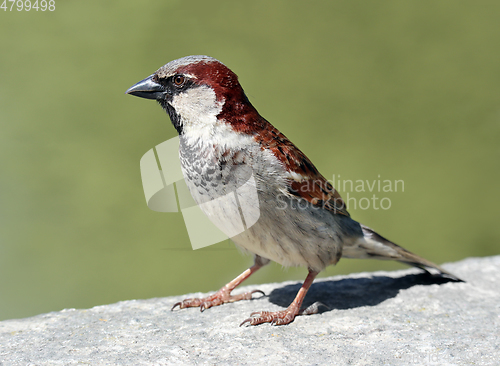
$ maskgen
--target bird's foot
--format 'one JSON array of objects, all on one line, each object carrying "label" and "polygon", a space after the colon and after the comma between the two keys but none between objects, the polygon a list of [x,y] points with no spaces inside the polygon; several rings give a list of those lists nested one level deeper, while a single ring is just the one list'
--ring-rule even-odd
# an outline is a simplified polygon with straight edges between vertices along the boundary
[{"label": "bird's foot", "polygon": [[200,311],[204,312],[203,311],[214,306],[217,306],[225,303],[229,303],[238,301],[243,300],[251,300],[254,293],[259,293],[265,296],[264,292],[260,290],[256,290],[236,295],[230,295],[231,291],[223,288],[214,294],[210,296],[203,298],[189,298],[175,304],[174,305],[171,310],[174,310],[177,306],[181,309],[191,307],[200,307]]},{"label": "bird's foot", "polygon": [[291,323],[295,318],[298,314],[298,311],[288,309],[286,310],[273,312],[267,311],[255,312],[251,313],[250,317],[243,321],[240,326],[247,323],[250,325],[256,325],[264,323],[271,323],[271,325],[283,325]]},{"label": "bird's foot", "polygon": [[294,320],[296,316],[301,315],[306,315],[315,314],[319,312],[319,306],[327,306],[321,303],[317,302],[304,309],[300,310],[298,306],[293,303],[285,310],[273,312],[267,311],[255,312],[251,313],[250,317],[243,321],[240,326],[247,323],[250,325],[256,325],[264,323],[271,323],[271,325],[285,325],[290,323]]},{"label": "bird's foot", "polygon": [[267,311],[254,312],[250,314],[250,317],[243,321],[240,326],[247,323],[250,325],[256,325],[264,323],[271,323],[271,325],[283,325],[291,323],[299,313],[299,309],[289,307],[285,310],[273,312]]}]

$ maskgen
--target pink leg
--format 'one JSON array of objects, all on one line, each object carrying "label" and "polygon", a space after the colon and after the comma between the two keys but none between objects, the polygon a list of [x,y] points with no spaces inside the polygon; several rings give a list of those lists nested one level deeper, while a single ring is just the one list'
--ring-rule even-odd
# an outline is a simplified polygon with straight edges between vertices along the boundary
[{"label": "pink leg", "polygon": [[246,323],[250,325],[256,325],[264,323],[270,323],[273,325],[283,325],[291,323],[297,315],[308,315],[317,312],[317,306],[312,312],[309,308],[301,311],[300,308],[304,298],[311,285],[318,273],[310,270],[301,288],[293,301],[286,310],[274,312],[267,311],[255,312],[251,314],[249,318],[242,322],[240,326]]},{"label": "pink leg", "polygon": [[256,263],[233,280],[224,286],[214,294],[205,298],[194,298],[186,299],[175,304],[172,308],[173,311],[178,305],[180,309],[191,307],[200,307],[200,310],[203,311],[213,306],[217,306],[226,303],[242,300],[248,300],[252,299],[252,294],[258,292],[265,296],[264,292],[257,290],[236,295],[231,295],[232,290],[233,290],[246,279],[252,275],[252,274],[263,266],[257,260]]}]

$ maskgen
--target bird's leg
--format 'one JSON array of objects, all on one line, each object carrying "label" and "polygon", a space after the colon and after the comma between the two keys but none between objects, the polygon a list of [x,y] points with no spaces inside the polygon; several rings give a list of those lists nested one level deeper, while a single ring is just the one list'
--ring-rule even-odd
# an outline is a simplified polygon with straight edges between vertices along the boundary
[{"label": "bird's leg", "polygon": [[264,291],[256,290],[236,295],[231,295],[232,290],[234,289],[246,279],[268,262],[264,262],[260,257],[257,257],[253,266],[252,266],[212,295],[204,298],[189,298],[175,304],[172,308],[173,311],[178,305],[180,309],[191,307],[200,307],[200,310],[203,311],[213,306],[217,306],[226,303],[242,300],[248,300],[252,299],[252,293],[260,293],[265,296]]},{"label": "bird's leg", "polygon": [[311,285],[318,273],[314,271],[310,270],[301,288],[297,294],[294,300],[287,309],[280,311],[273,312],[267,311],[255,312],[251,314],[249,318],[242,322],[240,326],[246,323],[250,325],[257,325],[263,323],[270,323],[273,325],[283,325],[291,323],[297,315],[307,315],[318,312],[315,306],[313,311],[311,307],[300,311],[300,308],[304,298]]}]

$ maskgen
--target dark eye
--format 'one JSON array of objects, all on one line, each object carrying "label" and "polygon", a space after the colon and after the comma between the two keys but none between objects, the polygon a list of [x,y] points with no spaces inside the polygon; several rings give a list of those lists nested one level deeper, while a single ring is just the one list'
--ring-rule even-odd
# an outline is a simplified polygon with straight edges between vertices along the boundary
[{"label": "dark eye", "polygon": [[181,75],[175,75],[173,79],[174,84],[179,87],[183,85],[185,82],[185,77]]}]

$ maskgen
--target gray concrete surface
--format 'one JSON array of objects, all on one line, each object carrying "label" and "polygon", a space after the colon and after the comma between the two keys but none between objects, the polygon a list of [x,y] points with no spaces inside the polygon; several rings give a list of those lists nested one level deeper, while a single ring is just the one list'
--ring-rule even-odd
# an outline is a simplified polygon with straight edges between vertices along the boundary
[{"label": "gray concrete surface", "polygon": [[321,279],[314,283],[306,299],[306,305],[320,300],[330,308],[319,314],[299,317],[290,325],[277,327],[266,324],[254,327],[237,327],[252,311],[280,309],[292,300],[301,284],[294,282],[250,286],[265,291],[268,296],[259,299],[229,304],[209,309],[202,313],[197,308],[170,312],[171,306],[186,296],[126,301],[85,310],[69,309],[28,318],[0,322],[0,365],[244,365],[248,364],[355,365],[500,365],[500,256],[483,258],[471,258],[443,266],[463,279],[466,283],[457,283],[427,276],[414,269],[391,272],[362,273]]}]

